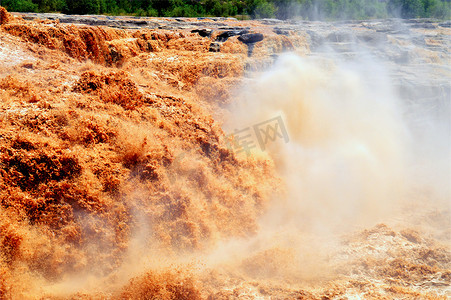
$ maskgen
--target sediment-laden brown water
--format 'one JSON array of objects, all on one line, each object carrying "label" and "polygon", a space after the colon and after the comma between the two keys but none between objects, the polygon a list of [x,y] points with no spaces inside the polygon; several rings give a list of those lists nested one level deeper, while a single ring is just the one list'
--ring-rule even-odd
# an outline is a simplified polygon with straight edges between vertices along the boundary
[{"label": "sediment-laden brown water", "polygon": [[450,133],[450,23],[431,20],[381,20],[333,23],[267,20],[241,21],[228,18],[174,19],[18,14],[12,15],[0,9],[0,299],[446,299],[451,296]]}]

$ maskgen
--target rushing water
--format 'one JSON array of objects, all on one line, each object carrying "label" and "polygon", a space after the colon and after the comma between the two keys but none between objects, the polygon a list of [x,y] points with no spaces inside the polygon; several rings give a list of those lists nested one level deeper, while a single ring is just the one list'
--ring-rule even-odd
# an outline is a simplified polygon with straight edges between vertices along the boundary
[{"label": "rushing water", "polygon": [[[446,297],[450,292],[450,121],[449,76],[440,55],[416,48],[405,34],[371,42],[371,47],[345,35],[332,36],[340,43],[316,45],[311,31],[309,45],[303,32],[286,36],[270,34],[256,21],[250,24],[268,35],[248,59],[246,46],[232,39],[222,45],[222,53],[207,53],[210,40],[187,32],[152,31],[139,33],[103,28],[19,21],[2,27],[0,89],[0,299],[232,299],[319,299],[367,299],[418,297]],[[332,25],[325,23],[299,23],[321,33]],[[409,49],[412,58],[399,57],[389,49]],[[273,60],[268,49],[292,49]],[[374,25],[363,23],[356,30],[359,34]],[[436,43],[447,30],[441,29],[432,39]],[[246,65],[261,71],[245,73]],[[83,61],[88,57],[98,64]]]}]

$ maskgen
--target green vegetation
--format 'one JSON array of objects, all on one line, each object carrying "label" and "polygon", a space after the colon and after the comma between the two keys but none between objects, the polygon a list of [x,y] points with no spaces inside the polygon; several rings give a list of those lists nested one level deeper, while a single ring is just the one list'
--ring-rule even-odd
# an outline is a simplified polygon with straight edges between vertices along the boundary
[{"label": "green vegetation", "polygon": [[430,18],[451,19],[451,13],[450,0],[0,0],[2,4],[10,11],[49,12],[61,12],[69,14],[101,14],[122,15],[129,14],[141,16],[192,17],[209,16],[243,16],[247,15],[253,18],[277,18],[281,19],[298,18],[314,20],[359,19],[395,17],[408,18]]}]

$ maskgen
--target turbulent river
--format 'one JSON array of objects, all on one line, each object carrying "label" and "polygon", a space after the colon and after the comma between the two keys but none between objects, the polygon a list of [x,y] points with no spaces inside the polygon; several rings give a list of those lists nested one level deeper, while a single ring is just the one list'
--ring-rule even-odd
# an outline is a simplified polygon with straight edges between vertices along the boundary
[{"label": "turbulent river", "polygon": [[451,119],[450,23],[431,20],[386,20],[323,22],[265,20],[241,21],[231,18],[149,18],[59,15],[55,14],[10,14],[0,6],[0,299],[446,299],[451,296]]}]

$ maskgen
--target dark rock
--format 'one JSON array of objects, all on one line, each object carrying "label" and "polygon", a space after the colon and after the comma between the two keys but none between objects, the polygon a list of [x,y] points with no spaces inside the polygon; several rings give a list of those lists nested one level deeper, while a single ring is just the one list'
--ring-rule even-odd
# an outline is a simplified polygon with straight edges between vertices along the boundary
[{"label": "dark rock", "polygon": [[25,20],[27,20],[31,21],[37,19],[37,16],[33,15],[25,15],[21,17]]},{"label": "dark rock", "polygon": [[210,37],[213,31],[212,29],[202,28],[204,29],[195,29],[190,31],[193,33],[197,33],[202,37]]},{"label": "dark rock", "polygon": [[409,34],[410,31],[408,26],[400,22],[390,22],[392,23],[382,24],[375,24],[374,29],[378,32],[393,34]]},{"label": "dark rock", "polygon": [[247,29],[243,29],[245,30],[231,30],[223,32],[216,37],[216,41],[221,42],[225,42],[229,37],[246,34],[249,32]]},{"label": "dark rock", "polygon": [[[140,26],[145,25],[147,25],[147,21],[145,20],[127,20],[126,23]],[[107,21],[102,21],[105,22]]]},{"label": "dark rock", "polygon": [[359,24],[363,21],[357,20],[342,20],[333,22],[335,25],[346,25],[355,24]]},{"label": "dark rock", "polygon": [[247,45],[248,49],[248,57],[251,57],[252,55],[255,44],[256,43],[263,40],[264,38],[263,34],[259,33],[245,33],[247,34],[240,35],[237,39]]},{"label": "dark rock", "polygon": [[260,22],[261,23],[267,25],[273,25],[283,23],[283,21],[282,20],[274,19],[263,19],[259,20]]},{"label": "dark rock", "polygon": [[355,36],[349,32],[341,31],[337,31],[339,32],[333,32],[329,34],[326,38],[327,41],[332,42],[340,42],[338,43],[352,42],[355,40]]},{"label": "dark rock", "polygon": [[108,46],[110,53],[112,62],[114,63],[118,63],[122,61],[123,60],[123,56],[114,46],[110,45],[109,44],[109,48]]},{"label": "dark rock", "polygon": [[212,52],[220,52],[221,44],[218,42],[213,42],[210,44],[209,51]]},{"label": "dark rock", "polygon": [[447,21],[445,22],[439,23],[438,26],[446,28],[451,28],[451,21]]},{"label": "dark rock", "polygon": [[274,28],[273,32],[279,35],[283,35],[287,36],[290,35],[290,31],[285,29],[277,28],[278,27]]},{"label": "dark rock", "polygon": [[259,33],[246,33],[248,34],[243,34],[238,37],[238,40],[246,44],[250,44],[258,42],[263,40],[264,37],[263,34]]},{"label": "dark rock", "polygon": [[221,26],[217,28],[219,29],[217,30],[232,31],[248,30],[251,28],[249,27],[235,27],[225,26]]},{"label": "dark rock", "polygon": [[418,23],[410,25],[412,28],[418,28],[431,29],[435,29],[436,27],[436,25],[429,23]]},{"label": "dark rock", "polygon": [[423,18],[419,19],[409,19],[403,20],[403,22],[408,23],[414,23],[418,24],[429,23],[433,23],[434,21],[433,19],[427,18]]},{"label": "dark rock", "polygon": [[34,69],[34,67],[32,63],[25,63],[20,66],[26,69]]}]

